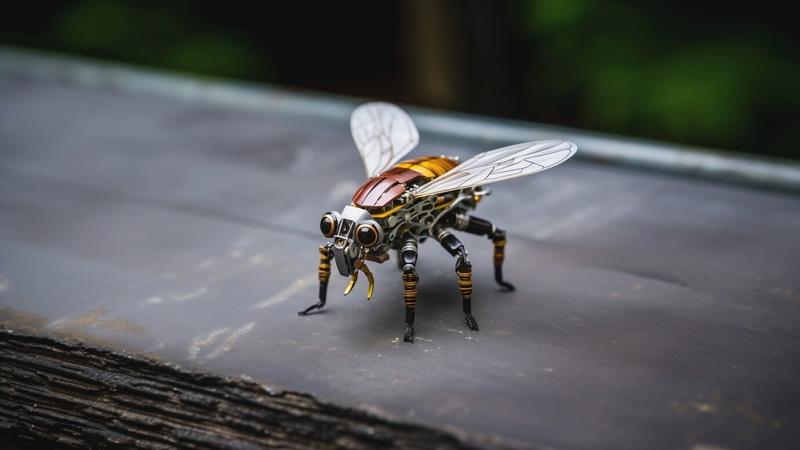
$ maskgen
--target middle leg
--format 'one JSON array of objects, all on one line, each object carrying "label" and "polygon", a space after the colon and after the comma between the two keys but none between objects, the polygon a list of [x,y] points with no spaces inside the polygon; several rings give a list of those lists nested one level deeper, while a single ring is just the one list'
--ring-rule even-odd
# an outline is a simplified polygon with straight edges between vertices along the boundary
[{"label": "middle leg", "polygon": [[477,322],[471,313],[472,283],[472,269],[464,244],[450,232],[445,229],[439,229],[435,234],[437,241],[453,256],[457,258],[455,270],[458,276],[459,291],[462,297],[462,306],[465,323],[471,330],[478,331],[479,329]]}]

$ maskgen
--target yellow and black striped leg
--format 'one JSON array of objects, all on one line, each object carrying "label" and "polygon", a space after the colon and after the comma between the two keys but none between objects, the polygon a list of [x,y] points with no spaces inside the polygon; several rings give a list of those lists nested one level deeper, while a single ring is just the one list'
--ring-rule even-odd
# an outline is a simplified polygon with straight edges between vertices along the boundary
[{"label": "yellow and black striped leg", "polygon": [[503,274],[502,267],[504,259],[506,240],[506,235],[505,231],[498,229],[490,222],[484,219],[472,216],[464,215],[456,215],[454,224],[455,228],[474,234],[488,237],[493,241],[494,247],[494,263],[495,279],[503,292],[509,292],[515,290],[514,286],[503,279]]},{"label": "yellow and black striped leg", "polygon": [[472,284],[472,273],[471,264],[466,257],[466,255],[460,255],[457,261],[456,270],[458,277],[459,290],[462,297],[462,303],[465,323],[472,331],[478,331],[479,329],[478,325],[471,312]]},{"label": "yellow and black striped leg", "polygon": [[407,238],[400,253],[403,266],[402,268],[403,272],[402,276],[404,289],[405,318],[406,326],[404,334],[404,341],[414,343],[414,328],[418,278],[415,268],[418,248],[416,239],[412,238]]},{"label": "yellow and black striped leg", "polygon": [[327,287],[330,276],[330,261],[332,258],[331,244],[327,244],[319,246],[319,259],[320,259],[318,268],[319,288],[319,301],[302,311],[297,313],[302,316],[307,315],[313,311],[321,309],[325,306],[326,303]]},{"label": "yellow and black striped leg", "polygon": [[503,278],[502,266],[504,261],[504,257],[506,241],[506,235],[504,231],[500,230],[496,230],[491,237],[494,244],[494,265],[495,279],[503,292],[510,292],[515,290],[515,287],[510,283],[506,282]]},{"label": "yellow and black striped leg", "polygon": [[457,257],[456,268],[456,272],[458,276],[459,290],[462,296],[462,301],[465,323],[471,330],[478,331],[478,325],[471,312],[472,284],[472,273],[471,264],[468,259],[466,250],[463,244],[450,232],[443,228],[435,231],[435,237],[446,250],[453,256]]}]

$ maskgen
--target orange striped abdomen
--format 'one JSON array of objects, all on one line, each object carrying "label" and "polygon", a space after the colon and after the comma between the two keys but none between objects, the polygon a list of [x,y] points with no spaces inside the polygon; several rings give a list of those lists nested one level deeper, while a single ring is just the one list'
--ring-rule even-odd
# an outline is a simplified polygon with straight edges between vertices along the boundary
[{"label": "orange striped abdomen", "polygon": [[418,182],[426,182],[442,175],[458,165],[458,161],[452,158],[441,156],[428,156],[402,161],[386,171],[376,176],[370,178],[353,194],[352,201],[355,206],[369,210],[382,208],[388,205],[405,192],[409,183]]}]

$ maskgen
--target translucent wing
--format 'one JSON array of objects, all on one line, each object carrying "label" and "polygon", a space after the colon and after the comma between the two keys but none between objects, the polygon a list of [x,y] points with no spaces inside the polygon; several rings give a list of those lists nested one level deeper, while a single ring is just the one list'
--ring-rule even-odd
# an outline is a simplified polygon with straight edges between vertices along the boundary
[{"label": "translucent wing", "polygon": [[377,102],[362,104],[351,115],[351,130],[353,138],[365,165],[368,176],[374,176],[387,169],[416,147],[419,140],[419,134],[411,118],[401,109],[393,104]]},{"label": "translucent wing", "polygon": [[543,140],[514,145],[481,153],[460,164],[443,175],[423,185],[413,194],[417,197],[423,197],[446,192],[479,186],[535,173],[551,168],[565,161],[575,154],[577,147],[573,142],[558,140]]}]

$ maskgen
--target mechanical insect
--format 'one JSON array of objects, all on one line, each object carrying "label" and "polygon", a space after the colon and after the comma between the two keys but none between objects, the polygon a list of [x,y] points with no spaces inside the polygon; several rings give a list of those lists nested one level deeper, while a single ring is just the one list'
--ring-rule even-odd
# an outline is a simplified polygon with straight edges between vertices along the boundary
[{"label": "mechanical insect", "polygon": [[319,301],[298,313],[306,315],[325,306],[332,260],[340,275],[350,278],[343,294],[351,293],[361,271],[368,281],[367,300],[373,296],[374,278],[366,262],[384,263],[394,251],[402,278],[405,313],[404,341],[413,343],[418,277],[416,269],[419,243],[429,238],[438,241],[454,258],[465,323],[471,329],[477,331],[479,326],[471,311],[472,293],[472,269],[467,250],[451,230],[456,230],[488,237],[494,244],[494,276],[502,291],[511,291],[515,288],[503,278],[503,265],[507,233],[488,221],[470,214],[489,192],[483,185],[540,172],[560,164],[575,154],[577,148],[574,143],[562,140],[543,140],[523,143],[481,153],[463,162],[454,157],[442,156],[427,156],[401,161],[403,157],[415,148],[419,140],[417,128],[408,114],[398,107],[388,103],[374,102],[363,104],[353,111],[350,122],[353,138],[366,168],[368,179],[352,196],[352,203],[339,212],[333,211],[323,214],[320,224],[322,235],[331,241],[319,246]]}]

